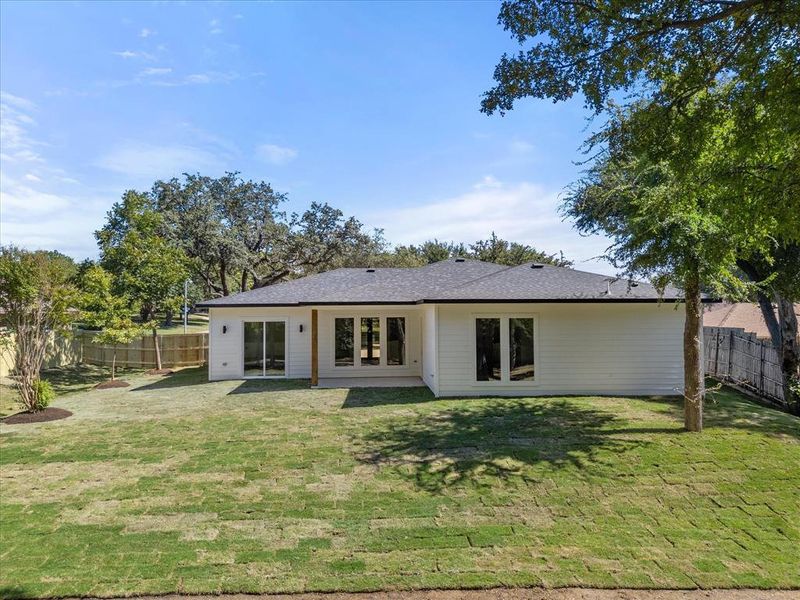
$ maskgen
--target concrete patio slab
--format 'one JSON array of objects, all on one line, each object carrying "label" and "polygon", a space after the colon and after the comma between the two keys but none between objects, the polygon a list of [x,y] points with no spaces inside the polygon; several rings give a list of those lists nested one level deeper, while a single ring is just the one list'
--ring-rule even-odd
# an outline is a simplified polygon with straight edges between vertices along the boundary
[{"label": "concrete patio slab", "polygon": [[417,387],[426,387],[421,377],[401,376],[397,377],[353,377],[331,378],[320,378],[317,387],[325,389],[348,388],[368,388]]}]

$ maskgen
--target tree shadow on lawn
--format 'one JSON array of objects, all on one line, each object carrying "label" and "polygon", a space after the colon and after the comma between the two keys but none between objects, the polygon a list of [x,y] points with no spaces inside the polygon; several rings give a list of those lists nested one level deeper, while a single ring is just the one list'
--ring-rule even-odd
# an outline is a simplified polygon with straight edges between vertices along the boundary
[{"label": "tree shadow on lawn", "polygon": [[9,585],[7,586],[0,586],[0,598],[11,600],[36,597],[34,595],[29,593],[25,588],[13,585]]},{"label": "tree shadow on lawn", "polygon": [[151,377],[156,377],[156,379],[148,383],[135,387],[131,391],[135,392],[166,389],[199,385],[210,383],[208,380],[208,370],[206,366],[199,366],[197,367],[189,367],[178,370],[171,374],[163,375],[151,375]]},{"label": "tree shadow on lawn", "polygon": [[[666,423],[642,424],[632,421],[624,414],[616,415],[611,409],[597,410],[576,398],[478,399],[439,400],[444,409],[419,414],[396,416],[372,422],[367,430],[357,437],[357,460],[363,463],[391,468],[423,489],[435,493],[462,483],[491,485],[493,480],[520,478],[531,481],[535,477],[529,468],[539,464],[560,468],[619,470],[625,461],[613,455],[656,443],[654,436],[697,436],[683,430],[683,406],[681,397],[631,398],[647,402],[657,420],[659,414],[667,416]],[[767,435],[800,437],[800,418],[754,404],[735,391],[724,388],[712,393],[706,409],[705,424],[707,428],[746,430]],[[392,390],[359,390],[350,401],[351,406],[371,406],[383,404],[425,403],[429,397]]]},{"label": "tree shadow on lawn", "polygon": [[411,387],[403,388],[352,388],[348,390],[342,408],[347,409],[412,404],[435,401],[436,399],[432,392],[426,387]]},{"label": "tree shadow on lawn", "polygon": [[310,386],[309,380],[289,379],[252,379],[242,381],[235,389],[228,392],[229,395],[254,393],[277,392],[302,390],[304,389],[308,390]]},{"label": "tree shadow on lawn", "polygon": [[[376,423],[360,437],[358,444],[364,451],[355,457],[364,463],[395,468],[421,488],[435,493],[464,482],[480,485],[481,480],[489,484],[493,479],[532,478],[528,467],[541,463],[557,467],[574,467],[582,470],[603,462],[602,454],[623,452],[634,447],[650,444],[647,440],[621,438],[614,435],[641,432],[642,428],[630,430],[623,428],[627,421],[608,413],[565,400],[543,399],[538,401],[498,398],[487,402],[462,400],[458,406],[428,414],[393,419],[382,426]],[[666,430],[670,433],[680,434],[680,428]]]},{"label": "tree shadow on lawn", "polygon": [[[786,435],[800,439],[800,418],[775,408],[766,406],[753,401],[744,394],[724,385],[715,390],[719,384],[710,380],[707,384],[709,389],[704,406],[704,428],[718,428],[739,429],[775,435]],[[657,412],[674,417],[679,423],[683,423],[683,399],[679,397],[654,397],[647,399]]]},{"label": "tree shadow on lawn", "polygon": [[[57,395],[88,389],[110,378],[110,369],[88,364],[80,364],[42,370],[41,377],[52,385]],[[125,376],[125,371],[119,369],[118,373],[121,379]]]}]

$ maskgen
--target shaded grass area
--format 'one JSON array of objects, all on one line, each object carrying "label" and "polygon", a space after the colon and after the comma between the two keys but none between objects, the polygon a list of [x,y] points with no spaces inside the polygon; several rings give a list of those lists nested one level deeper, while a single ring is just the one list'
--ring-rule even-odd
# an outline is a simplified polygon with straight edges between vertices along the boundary
[{"label": "shaded grass area", "polygon": [[[89,390],[99,383],[110,379],[110,368],[91,365],[79,364],[44,370],[41,373],[41,377],[52,385],[57,398],[70,394]],[[23,410],[18,393],[12,384],[11,379],[7,379],[0,386],[0,417],[15,413]],[[138,376],[142,373],[142,369],[129,369],[117,368],[117,379],[123,379],[130,376]]]},{"label": "shaded grass area", "polygon": [[731,390],[716,392],[707,409],[707,430],[701,435],[683,433],[678,400],[589,397],[435,400],[426,389],[308,389],[307,382],[239,381],[206,383],[203,369],[188,369],[169,377],[131,376],[132,388],[76,393],[57,403],[76,414],[63,422],[1,428],[0,586],[9,597],[114,594],[361,590],[444,587],[473,588],[518,585],[618,587],[800,587],[799,543],[800,427],[795,417],[752,404]]}]

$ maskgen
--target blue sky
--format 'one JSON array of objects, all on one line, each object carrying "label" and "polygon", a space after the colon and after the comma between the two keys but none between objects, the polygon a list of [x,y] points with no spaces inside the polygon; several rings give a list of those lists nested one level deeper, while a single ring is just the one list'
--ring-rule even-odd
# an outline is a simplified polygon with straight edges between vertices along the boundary
[{"label": "blue sky", "polygon": [[431,238],[471,242],[491,232],[551,252],[562,250],[581,268],[609,273],[614,269],[594,258],[608,245],[606,239],[581,237],[557,213],[560,192],[578,175],[579,147],[588,130],[581,99],[559,104],[529,99],[503,118],[479,112],[480,94],[491,86],[494,65],[504,51],[516,51],[516,43],[496,23],[499,2],[441,3],[20,3],[2,2],[0,10],[0,86],[2,93],[2,196],[0,212],[2,242],[60,250],[77,258],[97,255],[92,232],[102,225],[105,213],[127,188],[148,189],[153,181],[189,171],[212,175],[238,169],[245,178],[263,179],[289,194],[288,210],[302,210],[313,201],[328,202],[372,227],[381,227],[392,243],[415,243]]}]

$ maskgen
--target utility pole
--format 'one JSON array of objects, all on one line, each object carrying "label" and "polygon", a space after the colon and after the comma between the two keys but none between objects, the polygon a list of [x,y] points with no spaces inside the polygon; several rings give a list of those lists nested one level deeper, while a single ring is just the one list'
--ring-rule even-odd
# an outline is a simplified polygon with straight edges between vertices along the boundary
[{"label": "utility pole", "polygon": [[184,282],[184,296],[183,319],[183,324],[184,334],[188,333],[187,332],[188,320],[188,280],[187,278]]}]

